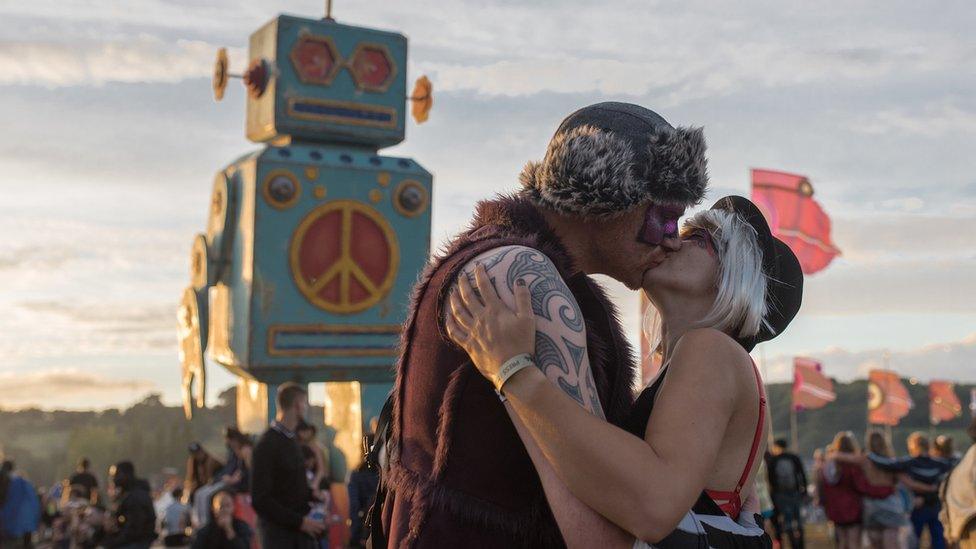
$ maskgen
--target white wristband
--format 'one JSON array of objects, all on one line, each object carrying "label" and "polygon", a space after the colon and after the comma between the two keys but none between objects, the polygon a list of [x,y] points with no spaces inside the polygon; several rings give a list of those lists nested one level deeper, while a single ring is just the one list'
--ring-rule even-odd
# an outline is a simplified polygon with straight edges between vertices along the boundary
[{"label": "white wristband", "polygon": [[515,356],[507,360],[500,368],[498,374],[495,375],[492,381],[500,395],[505,383],[518,372],[527,367],[535,365],[532,355],[527,353],[523,353]]}]

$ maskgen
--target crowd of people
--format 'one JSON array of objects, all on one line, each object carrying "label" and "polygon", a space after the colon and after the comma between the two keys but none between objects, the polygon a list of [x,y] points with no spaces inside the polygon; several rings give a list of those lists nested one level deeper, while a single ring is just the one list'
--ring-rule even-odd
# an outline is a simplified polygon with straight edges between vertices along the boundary
[{"label": "crowd of people", "polygon": [[[803,461],[788,449],[785,440],[776,440],[766,455],[764,481],[770,497],[760,494],[775,546],[801,548],[805,546],[804,523],[824,518],[828,520],[836,546],[842,549],[866,547],[890,549],[915,549],[925,540],[934,549],[953,547],[964,549],[976,548],[976,443],[962,455],[955,453],[952,437],[941,435],[932,439],[923,432],[912,433],[906,440],[908,456],[896,456],[890,442],[881,431],[871,430],[865,436],[863,449],[854,434],[848,431],[838,433],[827,447],[814,452],[811,479],[807,477]],[[976,442],[976,419],[968,431]]]},{"label": "crowd of people", "polygon": [[[231,426],[224,431],[227,459],[222,462],[196,442],[189,445],[184,478],[171,476],[154,492],[128,460],[110,466],[105,492],[84,457],[69,478],[39,498],[28,480],[16,472],[14,461],[5,461],[0,468],[0,525],[4,534],[2,547],[31,546],[35,531],[58,547],[148,547],[157,539],[166,547],[251,549],[261,547],[356,547],[366,543],[362,521],[372,502],[378,476],[364,464],[347,476],[344,455],[331,443],[335,431],[327,432],[324,445],[317,437],[317,429],[303,419],[308,396],[300,386],[288,384],[279,394],[279,416],[258,442]],[[926,537],[931,548],[976,548],[976,443],[960,456],[954,451],[953,438],[943,435],[931,439],[922,432],[912,433],[906,441],[908,456],[897,457],[882,431],[868,431],[863,448],[851,431],[839,432],[827,448],[815,450],[810,477],[801,458],[789,450],[786,440],[776,439],[765,456],[762,497],[775,547],[804,548],[804,523],[824,516],[830,523],[837,548],[913,549]],[[976,442],[976,419],[968,431]]]},{"label": "crowd of people", "polygon": [[[102,489],[88,459],[80,458],[76,472],[48,490],[37,490],[24,476],[17,474],[13,461],[5,461],[0,472],[0,547],[30,547],[41,541],[55,548],[74,549],[99,547],[133,549],[162,544],[167,547],[254,549],[262,547],[304,547],[322,549],[333,547],[360,547],[366,542],[362,522],[372,504],[378,480],[377,472],[364,465],[349,473],[344,454],[334,445],[335,430],[327,426],[323,437],[319,437],[315,426],[303,420],[308,406],[305,388],[291,383],[279,387],[279,418],[257,439],[231,426],[223,432],[227,455],[222,461],[197,441],[189,444],[184,476],[174,469],[165,473],[154,488],[138,474],[132,461],[121,460],[109,468],[107,486]],[[281,539],[292,537],[290,544]]]}]

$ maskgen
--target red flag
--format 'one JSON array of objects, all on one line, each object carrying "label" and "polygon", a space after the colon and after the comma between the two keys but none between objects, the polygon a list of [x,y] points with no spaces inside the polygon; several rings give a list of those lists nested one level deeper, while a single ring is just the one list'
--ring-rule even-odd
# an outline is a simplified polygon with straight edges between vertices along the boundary
[{"label": "red flag", "polygon": [[930,420],[933,425],[959,417],[962,413],[962,406],[954,390],[953,382],[932,380],[929,384],[929,396]]},{"label": "red flag", "polygon": [[886,370],[871,370],[869,374],[868,395],[869,423],[895,426],[914,406],[912,399],[897,373]]},{"label": "red flag", "polygon": [[825,268],[840,251],[831,241],[831,221],[817,201],[812,198],[813,189],[809,180],[804,176],[761,169],[752,169],[752,200],[763,212],[774,235],[785,242],[797,256],[804,274],[813,274]]},{"label": "red flag", "polygon": [[793,410],[814,409],[821,408],[836,399],[836,395],[834,391],[832,381],[822,373],[822,365],[817,361],[809,358],[795,357],[794,362],[794,379],[792,393]]}]

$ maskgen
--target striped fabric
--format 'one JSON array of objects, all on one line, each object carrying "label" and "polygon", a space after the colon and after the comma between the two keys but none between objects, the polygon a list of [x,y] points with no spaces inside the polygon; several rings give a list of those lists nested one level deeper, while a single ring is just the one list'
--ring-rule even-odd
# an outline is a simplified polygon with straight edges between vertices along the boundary
[{"label": "striped fabric", "polygon": [[[771,540],[762,527],[762,517],[758,515],[741,514],[738,523],[723,513],[715,514],[703,509],[704,513],[694,510],[688,512],[672,533],[658,543],[652,545],[642,541],[636,541],[632,549],[690,549],[694,548],[709,549],[771,548]],[[700,509],[702,500],[695,507]]]}]

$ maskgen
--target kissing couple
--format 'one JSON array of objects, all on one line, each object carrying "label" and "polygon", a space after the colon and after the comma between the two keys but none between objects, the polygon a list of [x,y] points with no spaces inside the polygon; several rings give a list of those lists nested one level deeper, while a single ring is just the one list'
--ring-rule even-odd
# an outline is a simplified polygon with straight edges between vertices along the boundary
[{"label": "kissing couple", "polygon": [[[480,203],[469,229],[454,239],[427,267],[414,291],[402,336],[381,494],[374,509],[374,545],[399,548],[622,547],[771,547],[755,503],[753,483],[765,449],[769,418],[762,380],[748,352],[782,332],[800,309],[803,279],[797,259],[784,243],[773,236],[759,208],[743,197],[727,196],[678,225],[686,209],[701,202],[708,187],[703,129],[674,127],[655,112],[634,104],[609,102],[588,106],[569,115],[556,130],[543,160],[525,165],[519,193]],[[604,274],[645,293],[652,305],[645,327],[663,366],[651,384],[639,392],[639,371],[613,305],[593,274]]]}]

